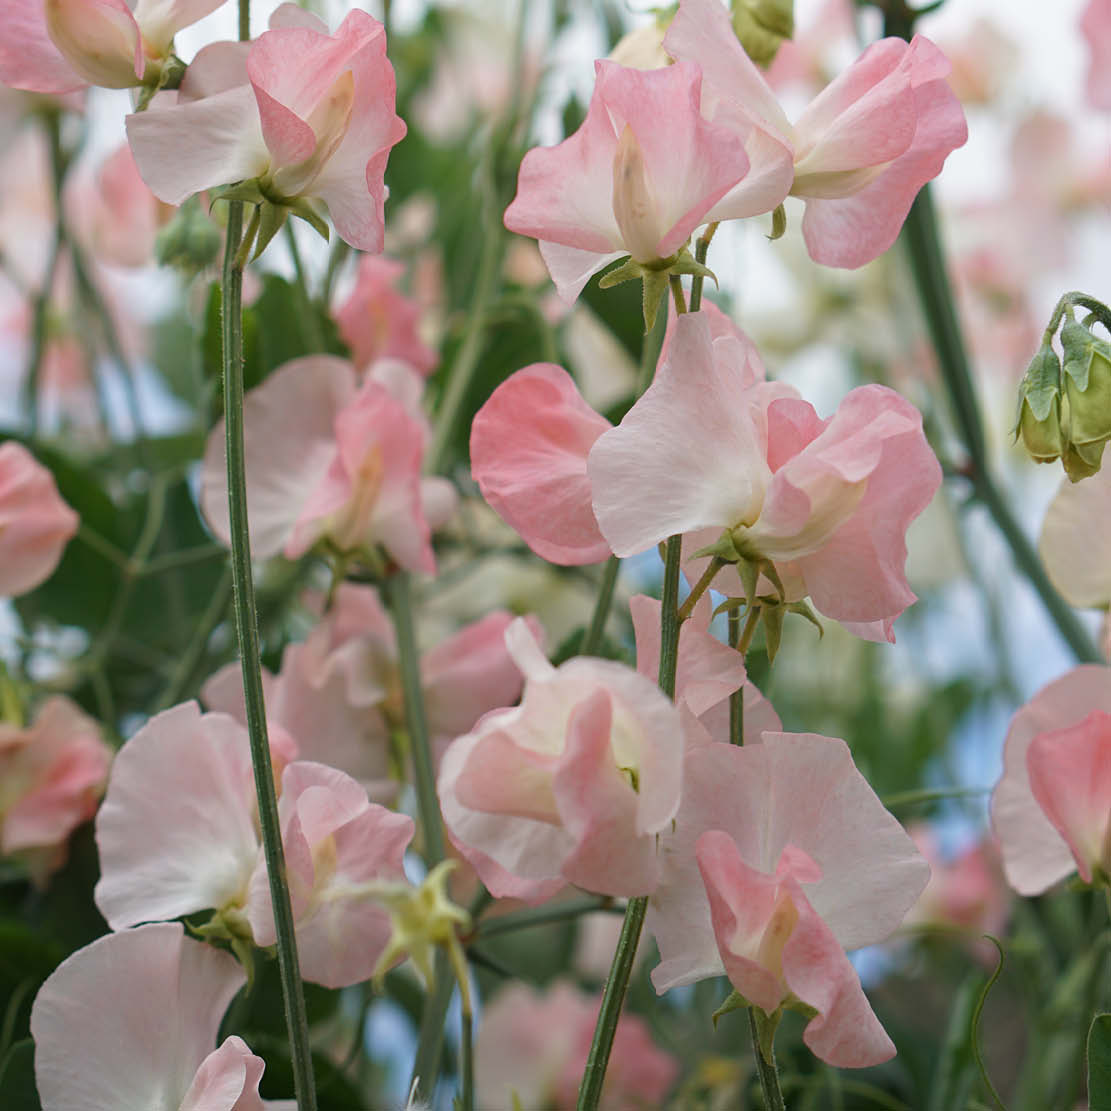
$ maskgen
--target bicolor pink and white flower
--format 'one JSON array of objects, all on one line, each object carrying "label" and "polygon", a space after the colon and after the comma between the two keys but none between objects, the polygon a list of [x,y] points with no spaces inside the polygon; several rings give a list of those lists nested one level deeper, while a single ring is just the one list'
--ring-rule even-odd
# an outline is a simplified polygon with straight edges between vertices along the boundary
[{"label": "bicolor pink and white flower", "polygon": [[733,130],[706,120],[700,110],[702,77],[696,65],[681,64],[655,71],[630,70],[607,61],[597,61],[595,87],[584,124],[559,146],[531,150],[522,161],[517,194],[504,216],[507,229],[536,238],[559,294],[572,302],[592,275],[610,262],[624,256],[646,263],[669,258],[682,248],[713,206],[749,172],[749,160],[742,137]]},{"label": "bicolor pink and white flower", "polygon": [[244,971],[230,954],[185,936],[181,923],[151,924],[102,937],[64,960],[40,988],[31,1012],[31,1029],[35,1042],[35,1078],[44,1111],[147,1111],[152,1107],[194,1111],[295,1111],[295,1101],[262,1101],[257,1090],[265,1065],[238,1036],[230,1036],[214,1050],[222,1019],[233,997],[247,980]]},{"label": "bicolor pink and white flower", "polygon": [[[230,716],[218,713],[201,714],[195,703],[185,703],[154,717],[120,750],[95,827],[102,872],[94,894],[97,904],[113,930],[211,909],[233,936],[250,936],[259,946],[275,943],[266,867],[258,831],[249,745],[245,728]],[[312,762],[294,761],[280,771],[279,814],[303,977],[332,988],[369,979],[390,935],[387,912],[373,900],[368,884],[403,879],[402,856],[415,828],[411,819],[369,802],[364,788],[342,772]]]},{"label": "bicolor pink and white flower", "polygon": [[[340,551],[374,554],[379,547],[399,566],[431,573],[435,568],[429,532],[450,517],[455,505],[454,491],[446,480],[420,477],[426,429],[385,386],[370,378],[359,387],[352,364],[336,357],[319,355],[296,359],[283,365],[244,398],[247,492],[252,551],[258,558],[281,554],[296,559],[323,538]],[[209,524],[220,539],[230,544],[223,421],[211,433],[203,462],[201,504]]]},{"label": "bicolor pink and white flower", "polygon": [[[243,55],[215,44],[220,53],[202,61],[203,50],[193,65],[209,84],[198,90],[187,81],[177,104],[130,115],[127,119],[128,138],[143,178],[157,197],[173,205],[206,189],[254,179],[267,199],[279,205],[303,198],[323,200],[340,237],[361,251],[381,252],[384,232],[385,168],[390,149],[406,134],[405,124],[395,113],[395,76],[387,56],[383,25],[360,9],[352,10],[331,36],[322,22],[308,14],[285,15],[283,4],[269,30],[250,43],[242,73]],[[207,93],[190,100],[194,90]]]},{"label": "bicolor pink and white flower", "polygon": [[[811,258],[826,265],[856,268],[890,248],[920,187],[939,173],[948,154],[967,140],[967,128],[961,106],[946,83],[950,63],[930,41],[919,34],[910,44],[891,37],[876,43],[814,99],[792,125],[767,82],[738,42],[725,7],[717,0],[683,0],[664,40],[664,48],[677,60],[701,66],[704,76],[703,107],[716,124],[746,120],[793,151],[794,177],[789,191],[807,202],[802,230]],[[708,213],[708,219],[726,219],[754,213],[732,211],[733,195],[728,195]]]},{"label": "bicolor pink and white flower", "polygon": [[[726,529],[743,557],[774,562],[790,601],[809,595],[817,609],[870,639],[892,639],[891,622],[916,598],[905,581],[905,529],[931,500],[941,481],[941,469],[923,434],[920,413],[894,391],[875,384],[851,390],[832,418],[824,420],[791,387],[775,383],[749,383],[748,370],[711,343],[709,327],[699,312],[682,316],[652,385],[616,428],[601,435],[590,451],[588,466],[595,516],[614,553],[623,557],[648,549],[673,534],[689,534],[690,552],[715,542]],[[741,597],[739,582],[721,588]]]},{"label": "bicolor pink and white flower", "polygon": [[67,544],[78,530],[79,516],[62,499],[52,474],[22,445],[13,440],[0,445],[0,595],[15,596],[31,590],[50,576],[58,565]]},{"label": "bicolor pink and white flower", "polygon": [[797,1000],[816,1011],[804,1033],[804,1041],[818,1057],[838,1067],[864,1067],[890,1058],[895,1050],[870,1008],[844,951],[877,942],[892,932],[926,885],[929,870],[911,841],[855,767],[845,742],[821,736],[765,732],[760,743],[736,746],[706,742],[689,747],[684,767],[684,795],[672,832],[660,838],[662,881],[650,898],[648,923],[660,948],[661,962],[651,975],[658,992],[725,972],[741,994],[767,1012]]},{"label": "bicolor pink and white flower", "polygon": [[4,0],[0,5],[0,20],[5,32],[0,41],[0,82],[19,89],[58,95],[82,89],[88,84],[111,88],[128,88],[145,83],[152,84],[172,51],[174,34],[219,8],[225,0]]},{"label": "bicolor pink and white flower", "polygon": [[71,832],[93,816],[108,773],[112,751],[102,738],[97,724],[67,698],[55,695],[42,704],[28,728],[0,721],[0,854],[16,854],[28,864],[33,878],[41,882],[66,860],[66,845]]},{"label": "bicolor pink and white flower", "polygon": [[992,824],[1001,847],[1006,878],[1019,895],[1038,895],[1076,870],[1085,882],[1107,882],[1111,872],[1111,689],[1109,668],[1084,664],[1043,688],[1014,716],[1004,746],[1004,772],[992,796]]},{"label": "bicolor pink and white flower", "polygon": [[569,882],[598,893],[627,896],[649,893],[658,883],[657,835],[668,827],[679,804],[685,726],[679,711],[652,681],[613,661],[579,657],[554,668],[541,651],[526,623],[518,618],[505,633],[509,652],[526,679],[520,706],[487,714],[472,732],[455,740],[441,760],[438,788],[445,821],[452,839],[492,893],[538,903]]}]

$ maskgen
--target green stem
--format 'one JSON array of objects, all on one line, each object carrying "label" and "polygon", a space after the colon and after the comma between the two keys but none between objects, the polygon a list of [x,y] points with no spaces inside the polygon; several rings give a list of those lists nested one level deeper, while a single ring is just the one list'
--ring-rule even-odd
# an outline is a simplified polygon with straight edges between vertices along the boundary
[{"label": "green stem", "polygon": [[474,940],[484,939],[501,934],[538,926],[573,920],[585,914],[613,910],[612,898],[604,896],[589,896],[569,900],[555,904],[509,912],[478,923],[474,932]]},{"label": "green stem", "polygon": [[748,1013],[751,1040],[766,1111],[785,1111],[784,1099],[780,1086],[777,1068],[774,1059],[774,1053],[770,1062],[765,1060],[761,1046],[754,1009],[749,1006]]},{"label": "green stem", "polygon": [[[744,744],[744,685],[730,695],[729,706],[729,717],[730,743],[739,746]],[[737,649],[740,642],[741,630],[740,611],[735,609],[728,612],[728,641],[731,647]]]},{"label": "green stem", "polygon": [[583,638],[578,654],[588,656],[596,654],[602,642],[605,627],[611,608],[621,561],[619,557],[611,554],[605,566],[591,623]]},{"label": "green stem", "polygon": [[885,797],[882,801],[885,808],[889,810],[929,802],[955,798],[974,797],[982,797],[990,793],[991,788],[939,788],[937,789],[917,789],[900,792]]},{"label": "green stem", "polygon": [[295,228],[292,221],[287,220],[284,231],[294,269],[298,294],[302,337],[310,351],[315,354],[327,351],[320,323],[311,299],[307,275],[297,241]]},{"label": "green stem", "polygon": [[323,307],[328,310],[331,302],[334,285],[339,273],[350,254],[350,248],[348,244],[337,236],[330,252],[320,294],[320,301]]},{"label": "green stem", "polygon": [[448,955],[443,947],[438,947],[434,968],[434,982],[431,990],[426,996],[421,1019],[418,1043],[415,1056],[411,1081],[416,1087],[416,1094],[419,1099],[430,1102],[435,1092],[443,1046],[445,1018],[455,986],[455,981]]},{"label": "green stem", "polygon": [[[707,225],[701,236],[696,240],[695,251],[695,258],[698,263],[704,265],[706,260],[709,245],[718,227],[717,222]],[[690,312],[700,311],[704,280],[704,276],[696,273],[692,278],[690,298]]]},{"label": "green stem", "polygon": [[445,858],[445,841],[430,749],[418,655],[416,647],[408,571],[397,571],[385,580],[383,590],[395,627],[406,724],[412,753],[418,809],[424,838],[425,858],[430,869]]},{"label": "green stem", "polygon": [[76,539],[78,540],[110,562],[123,572],[130,573],[131,569],[130,557],[110,541],[103,537],[82,520],[79,527]]},{"label": "green stem", "polygon": [[687,620],[690,616],[696,604],[710,586],[714,578],[724,565],[724,561],[714,555],[700,578],[691,590],[687,597],[679,608],[678,613],[680,622]]},{"label": "green stem", "polygon": [[688,313],[688,307],[685,298],[681,277],[675,273],[669,276],[669,284],[676,311],[679,315]]},{"label": "green stem", "polygon": [[[258,813],[273,907],[278,961],[298,1111],[315,1111],[316,1103],[306,1011],[297,956],[294,921],[287,884],[263,696],[256,603],[253,587],[247,512],[243,414],[242,270],[235,262],[243,228],[243,203],[230,201],[222,283],[222,333],[226,443],[234,614],[241,662],[247,722],[258,805]],[[246,4],[240,6],[241,30]]]},{"label": "green stem", "polygon": [[[578,1097],[578,1111],[597,1111],[618,1021],[626,993],[646,913],[648,898],[642,895],[629,901],[617,947],[604,990],[603,997]],[[667,540],[661,611],[661,641],[659,671],[659,687],[670,698],[674,698],[676,679],[680,622],[678,612],[678,591],[681,563],[681,536],[675,535]]]},{"label": "green stem", "polygon": [[137,573],[144,576],[163,574],[167,571],[193,565],[223,556],[225,551],[221,546],[213,544],[201,544],[173,551],[148,559],[143,566],[137,569]]},{"label": "green stem", "polygon": [[984,505],[1011,548],[1016,565],[1032,585],[1057,628],[1078,659],[1085,662],[1103,662],[1082,623],[1052,585],[1035,550],[1000,493],[991,474],[981,419],[967,354],[942,251],[930,186],[926,185],[916,197],[902,231],[921,306],[969,460],[970,477],[976,497]]},{"label": "green stem", "polygon": [[232,588],[230,569],[226,569],[206,609],[197,622],[189,643],[181,654],[158,699],[155,710],[159,711],[176,704],[182,697],[187,688],[201,658],[212,632],[225,615]]},{"label": "green stem", "polygon": [[643,337],[638,377],[636,387],[636,397],[640,397],[652,382],[657,366],[667,325],[668,313],[660,312],[651,331]]},{"label": "green stem", "polygon": [[470,1008],[464,1008],[462,1015],[462,1032],[460,1052],[461,1058],[460,1068],[461,1078],[461,1111],[474,1111],[474,1063],[473,1040],[473,1017]]}]

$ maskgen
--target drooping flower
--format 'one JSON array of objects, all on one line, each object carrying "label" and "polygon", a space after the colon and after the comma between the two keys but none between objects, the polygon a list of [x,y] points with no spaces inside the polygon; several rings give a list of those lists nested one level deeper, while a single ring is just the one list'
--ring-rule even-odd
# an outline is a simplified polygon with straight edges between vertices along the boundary
[{"label": "drooping flower", "polygon": [[708,122],[700,112],[701,74],[696,66],[682,64],[656,71],[631,70],[607,61],[597,61],[595,87],[585,121],[578,131],[558,146],[531,150],[522,161],[517,196],[504,214],[508,230],[536,238],[559,293],[566,301],[573,301],[592,275],[612,260],[628,255],[636,262],[653,264],[676,255],[713,205],[749,171],[749,160],[741,137],[728,128]]},{"label": "drooping flower", "polygon": [[[701,65],[710,117],[716,122],[749,119],[793,150],[795,176],[789,192],[807,201],[802,231],[812,259],[827,265],[856,268],[878,256],[893,243],[919,188],[939,173],[947,155],[967,140],[967,128],[961,106],[945,82],[951,66],[934,44],[919,34],[910,44],[891,37],[875,43],[816,98],[791,125],[768,84],[735,37],[727,11],[718,0],[683,0],[663,44],[675,59]],[[709,214],[707,219],[727,219],[743,214],[731,211],[729,194]]]},{"label": "drooping flower", "polygon": [[15,596],[33,589],[53,573],[68,542],[78,530],[79,516],[62,500],[52,474],[22,445],[13,440],[0,445],[0,595]]},{"label": "drooping flower", "polygon": [[568,882],[599,893],[629,896],[651,892],[659,878],[655,836],[668,827],[679,801],[684,728],[679,711],[650,680],[612,661],[580,657],[554,668],[543,655],[524,621],[517,619],[506,632],[507,648],[527,680],[520,706],[487,714],[472,732],[455,740],[441,760],[438,788],[445,821],[453,841],[493,894],[540,902]]},{"label": "drooping flower", "polygon": [[315,16],[283,17],[249,46],[244,74],[234,72],[241,56],[222,50],[219,65],[196,66],[199,72],[219,71],[215,90],[193,100],[187,79],[179,103],[127,116],[128,137],[142,176],[157,197],[174,205],[203,190],[239,182],[256,182],[262,198],[279,208],[295,206],[300,200],[318,198],[326,203],[338,235],[354,247],[374,253],[382,251],[384,228],[384,172],[390,149],[405,135],[405,125],[395,113],[395,76],[387,57],[383,25],[362,10],[350,11],[333,36]]},{"label": "drooping flower", "polygon": [[1111,686],[1107,667],[1084,664],[1044,687],[1014,716],[1004,746],[1004,772],[992,796],[992,824],[1002,850],[1005,875],[1011,886],[1022,895],[1038,895],[1076,870],[1088,883],[1111,876]]},{"label": "drooping flower", "polygon": [[44,1111],[146,1111],[153,1107],[191,1111],[294,1111],[294,1101],[263,1102],[257,1091],[265,1064],[235,1035],[213,1049],[228,1004],[247,978],[233,956],[187,937],[180,922],[154,924],[104,936],[63,961],[42,986],[31,1010],[31,1029],[35,1042],[35,1078]]},{"label": "drooping flower", "polygon": [[[617,555],[626,556],[645,550],[675,533],[690,534],[689,552],[715,543],[726,529],[737,552],[745,559],[773,562],[790,601],[809,595],[817,609],[870,639],[892,639],[891,622],[914,598],[904,576],[906,528],[930,501],[941,480],[940,467],[923,434],[919,412],[893,391],[876,385],[853,389],[831,419],[824,420],[787,385],[749,382],[746,369],[711,344],[708,325],[699,312],[679,318],[671,345],[650,388],[616,428],[603,434],[591,448],[588,467],[597,524]],[[734,581],[731,593],[744,594]]]}]

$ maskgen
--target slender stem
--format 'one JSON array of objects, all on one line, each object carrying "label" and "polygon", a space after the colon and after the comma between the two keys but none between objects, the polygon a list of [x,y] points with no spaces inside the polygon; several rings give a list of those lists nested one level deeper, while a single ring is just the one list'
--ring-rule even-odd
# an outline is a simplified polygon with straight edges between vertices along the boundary
[{"label": "slender stem", "polygon": [[462,1013],[462,1031],[460,1052],[461,1060],[460,1064],[461,1082],[461,1111],[474,1111],[475,1107],[474,1098],[474,1063],[473,1040],[473,1017],[470,1007],[465,1007]]},{"label": "slender stem", "polygon": [[736,647],[739,652],[746,656],[751,645],[759,620],[761,607],[758,602],[749,607],[744,625]]},{"label": "slender stem", "polygon": [[680,622],[687,620],[690,616],[696,604],[710,586],[713,579],[724,565],[724,561],[720,557],[714,556],[700,578],[679,608],[678,613]]},{"label": "slender stem", "polygon": [[485,939],[496,935],[547,924],[573,920],[587,913],[603,912],[614,909],[612,899],[604,896],[590,896],[565,901],[555,904],[509,912],[478,923],[474,932],[474,940]]},{"label": "slender stem", "polygon": [[955,798],[976,797],[982,797],[990,793],[991,788],[972,788],[963,788],[915,789],[896,793],[885,797],[882,801],[885,808],[889,810],[929,802]]},{"label": "slender stem", "polygon": [[981,418],[967,354],[942,251],[931,191],[927,184],[916,197],[903,228],[902,237],[908,251],[916,288],[961,436],[969,456],[970,477],[976,497],[984,505],[1011,548],[1016,565],[1032,585],[1057,628],[1078,659],[1087,662],[1103,662],[1082,623],[1052,585],[1035,550],[1000,493],[991,474]]},{"label": "slender stem", "polygon": [[326,310],[331,302],[334,285],[339,273],[350,253],[350,247],[346,242],[337,236],[330,252],[320,294],[320,301]]},{"label": "slender stem", "polygon": [[669,285],[677,314],[684,314],[688,312],[688,308],[685,298],[681,277],[676,274],[669,275]]},{"label": "slender stem", "polygon": [[594,655],[598,650],[602,642],[605,627],[611,608],[621,561],[619,557],[611,554],[605,566],[590,626],[585,634],[579,650],[580,655]]},{"label": "slender stem", "polygon": [[162,574],[169,570],[173,570],[207,561],[223,555],[225,550],[220,546],[213,544],[201,544],[169,552],[149,559],[137,570],[138,574],[146,576]]},{"label": "slender stem", "polygon": [[455,985],[449,957],[443,947],[438,947],[434,968],[434,981],[432,989],[426,996],[420,1024],[419,1036],[411,1080],[415,1084],[417,1097],[428,1102],[432,1099],[435,1090],[443,1047],[445,1018]]},{"label": "slender stem", "polygon": [[[695,258],[697,262],[704,265],[707,257],[709,245],[718,227],[718,222],[707,225],[701,236],[696,240],[695,251]],[[704,275],[697,274],[692,277],[690,300],[690,312],[700,311],[704,280]]]},{"label": "slender stem", "polygon": [[301,330],[304,341],[312,353],[325,352],[326,346],[319,319],[311,299],[307,275],[297,241],[295,228],[292,220],[287,220],[284,231],[294,269],[298,293]]},{"label": "slender stem", "polygon": [[385,580],[383,591],[394,622],[397,641],[406,724],[412,751],[416,795],[423,834],[426,860],[430,869],[445,858],[445,846],[442,822],[433,769],[413,622],[409,575],[407,571],[398,571]]},{"label": "slender stem", "polygon": [[[235,262],[243,228],[243,204],[234,200],[229,207],[222,287],[222,320],[224,397],[234,613],[242,670],[247,722],[258,805],[258,813],[273,907],[279,968],[298,1111],[315,1111],[316,1103],[306,1011],[297,956],[294,922],[287,883],[262,688],[257,612],[253,586],[247,515],[243,409],[242,269]],[[241,31],[246,5],[240,6]]]},{"label": "slender stem", "polygon": [[[627,989],[647,909],[647,897],[643,896],[629,900],[617,947],[607,980],[588,1058],[578,1096],[578,1111],[594,1111],[598,1108],[617,1024]],[[670,698],[674,697],[676,679],[680,622],[678,612],[678,590],[681,562],[681,536],[674,535],[667,542],[661,614],[661,642],[659,672],[659,687]]]},{"label": "slender stem", "polygon": [[110,541],[103,537],[84,521],[81,521],[76,538],[90,548],[95,551],[122,571],[129,573],[131,569],[130,557]]},{"label": "slender stem", "polygon": [[751,1006],[748,1011],[750,1034],[766,1111],[785,1111],[784,1100],[774,1059],[769,1063],[764,1057],[761,1049],[755,1014]]},{"label": "slender stem", "polygon": [[[744,745],[744,685],[730,695],[729,706],[729,719],[730,743],[736,745]],[[728,643],[735,649],[739,647],[741,632],[740,610],[729,610],[728,617]]]},{"label": "slender stem", "polygon": [[639,370],[636,388],[636,397],[640,397],[652,382],[656,369],[667,325],[668,313],[660,312],[651,331],[644,336],[641,352]]},{"label": "slender stem", "polygon": [[242,42],[249,41],[250,37],[250,0],[238,0],[238,40]]},{"label": "slender stem", "polygon": [[230,569],[226,569],[206,609],[197,622],[189,643],[182,652],[158,699],[156,709],[161,710],[173,705],[181,699],[200,660],[208,640],[216,626],[224,617],[230,597],[232,587]]}]

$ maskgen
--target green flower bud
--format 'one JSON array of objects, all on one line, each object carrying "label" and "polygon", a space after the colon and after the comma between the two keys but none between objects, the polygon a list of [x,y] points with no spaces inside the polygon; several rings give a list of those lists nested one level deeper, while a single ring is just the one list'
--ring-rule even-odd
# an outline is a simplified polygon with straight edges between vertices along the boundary
[{"label": "green flower bud", "polygon": [[792,37],[794,32],[793,0],[732,0],[732,21],[735,34],[750,57],[759,65],[766,67],[771,64],[782,42]]},{"label": "green flower bud", "polygon": [[160,264],[173,266],[191,277],[217,262],[222,248],[223,236],[220,230],[203,210],[197,196],[185,201],[171,221],[158,232],[155,243],[155,257]]},{"label": "green flower bud", "polygon": [[[1069,409],[1068,438],[1073,445],[1090,449],[1107,441],[1111,436],[1111,345],[1095,337],[1081,324],[1069,319],[1062,328],[1061,339],[1064,355],[1064,386]],[[1097,455],[1095,466],[1098,471],[1099,464]]]},{"label": "green flower bud", "polygon": [[1066,442],[1062,429],[1060,378],[1061,374],[1060,362],[1056,353],[1046,340],[1034,357],[1020,386],[1020,408],[1015,434],[1021,438],[1028,453],[1036,462],[1052,462],[1063,455]]}]

